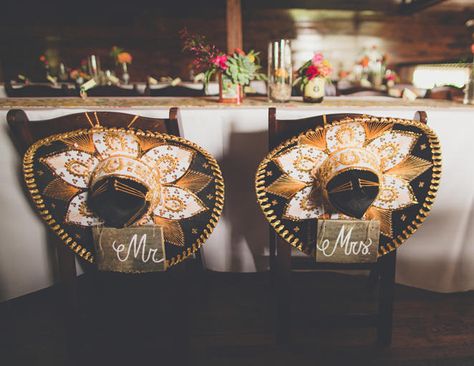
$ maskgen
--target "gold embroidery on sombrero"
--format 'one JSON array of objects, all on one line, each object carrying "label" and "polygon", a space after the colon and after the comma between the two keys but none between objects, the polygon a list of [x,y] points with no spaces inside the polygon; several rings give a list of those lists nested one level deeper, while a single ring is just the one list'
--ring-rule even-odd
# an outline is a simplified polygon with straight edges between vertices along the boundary
[{"label": "gold embroidery on sombrero", "polygon": [[354,122],[342,124],[328,126],[326,132],[326,141],[328,150],[333,153],[339,150],[345,149],[351,147],[362,147],[365,141],[365,131],[363,127],[360,123]]},{"label": "gold embroidery on sombrero", "polygon": [[[75,150],[69,150],[45,157],[41,161],[47,165],[53,172],[57,176],[66,182],[78,188],[87,188],[89,180],[90,174],[100,161],[97,158],[91,154]],[[80,169],[86,169],[87,174],[76,174],[80,172]]]},{"label": "gold embroidery on sombrero", "polygon": [[393,236],[392,225],[392,211],[372,206],[366,212],[364,217],[369,220],[376,220],[380,222],[380,230],[382,234],[390,238],[394,237]]},{"label": "gold embroidery on sombrero", "polygon": [[[79,225],[88,226],[94,225],[98,219],[85,207],[80,210],[76,209],[80,200],[82,206],[87,205],[84,195],[78,195],[80,190],[75,191],[75,196],[67,185],[72,185],[77,188],[87,189],[90,183],[94,184],[107,175],[119,176],[142,183],[151,191],[157,193],[152,197],[147,194],[144,198],[151,202],[148,214],[167,217],[171,220],[178,220],[196,215],[208,209],[192,191],[199,192],[213,179],[207,175],[198,173],[187,173],[194,157],[194,151],[175,145],[165,144],[163,139],[156,138],[157,144],[140,157],[141,148],[138,137],[132,133],[119,130],[110,130],[95,129],[77,136],[90,136],[61,139],[71,149],[46,157],[42,161],[62,180],[64,187],[58,190],[59,181],[54,182],[54,187],[58,189],[57,198],[68,197],[71,201],[65,221]],[[116,190],[139,197],[143,197],[143,193],[130,186],[116,181],[114,186]],[[89,153],[75,149],[81,142],[85,147],[86,141],[92,141],[95,148],[94,153]],[[174,187],[174,182],[185,176],[182,186],[189,186],[190,190]],[[138,221],[154,221],[153,217]],[[105,186],[97,187],[99,192],[104,190]],[[51,188],[47,192],[54,195]],[[165,188],[160,186],[166,184]]]},{"label": "gold embroidery on sombrero", "polygon": [[181,188],[188,189],[194,193],[198,193],[204,189],[212,181],[212,177],[202,173],[189,169],[175,184],[176,186]]},{"label": "gold embroidery on sombrero", "polygon": [[198,197],[189,191],[175,186],[163,186],[163,194],[164,198],[162,203],[157,206],[153,211],[154,215],[173,220],[178,220],[188,218],[196,215],[208,209]]},{"label": "gold embroidery on sombrero", "polygon": [[81,189],[66,183],[61,178],[57,177],[47,184],[43,191],[44,195],[52,198],[61,200],[65,201],[69,201],[77,194],[81,191]]},{"label": "gold embroidery on sombrero", "polygon": [[293,179],[308,183],[313,181],[311,174],[312,170],[317,167],[326,159],[327,155],[314,147],[306,145],[297,145],[274,159],[275,163],[279,166],[282,171],[289,175]]},{"label": "gold embroidery on sombrero", "polygon": [[[398,178],[399,174],[413,179],[427,169],[429,163],[424,164],[418,158],[410,159],[410,153],[420,134],[404,131],[392,131],[393,123],[377,121],[364,122],[350,121],[346,123],[341,122],[333,125],[329,125],[305,133],[298,137],[296,145],[277,155],[273,160],[284,174],[266,188],[267,192],[291,199],[286,206],[284,216],[292,220],[301,219],[316,218],[328,213],[327,209],[334,210],[323,198],[318,205],[308,205],[304,202],[311,202],[311,190],[307,185],[314,185],[313,193],[323,196],[322,189],[335,174],[352,168],[367,169],[377,174],[380,179],[380,191],[378,197],[371,206],[390,211],[404,208],[417,203],[416,199],[410,186],[405,180]],[[377,186],[376,182],[368,183],[364,181],[362,186]],[[346,190],[353,187],[335,187],[333,190]],[[392,232],[390,223],[387,231]],[[320,141],[325,136],[325,142]],[[286,182],[282,186],[279,182]],[[329,206],[324,209],[323,204]]]},{"label": "gold embroidery on sombrero", "polygon": [[308,185],[308,184],[295,179],[287,175],[282,175],[266,188],[266,191],[272,194],[283,197],[287,199],[292,197],[295,193],[299,191],[303,188]]},{"label": "gold embroidery on sombrero", "polygon": [[79,135],[63,139],[61,139],[61,141],[68,145],[71,149],[73,149],[83,151],[92,154],[95,152],[95,146],[93,141],[92,140],[92,136],[88,134],[81,134],[83,135]]},{"label": "gold embroidery on sombrero", "polygon": [[410,155],[409,157],[387,171],[386,170],[386,174],[396,176],[406,181],[410,181],[414,179],[423,173],[427,170],[432,167],[432,163],[420,158]]},{"label": "gold embroidery on sombrero", "polygon": [[83,192],[75,196],[74,196],[69,205],[66,214],[65,223],[75,224],[82,226],[92,226],[104,223],[88,209],[87,204],[87,192]]},{"label": "gold embroidery on sombrero", "polygon": [[366,147],[375,154],[381,158],[381,168],[383,172],[385,172],[400,163],[408,157],[419,136],[418,134],[402,131],[391,131],[385,133],[372,141]]},{"label": "gold embroidery on sombrero", "polygon": [[314,200],[314,198],[311,186],[308,186],[296,192],[296,193],[286,205],[284,212],[284,217],[291,220],[296,220],[316,218],[324,214],[324,209],[322,205],[318,205]]},{"label": "gold embroidery on sombrero", "polygon": [[165,142],[164,140],[159,138],[147,136],[139,136],[138,140],[139,142],[140,147],[143,152],[145,152],[151,149],[160,145],[164,144]]},{"label": "gold embroidery on sombrero", "polygon": [[366,140],[366,144],[388,131],[392,129],[393,125],[393,123],[389,123],[380,121],[375,121],[371,122],[367,122],[363,124],[365,130]]},{"label": "gold embroidery on sombrero", "polygon": [[407,207],[417,203],[416,197],[414,195],[411,187],[409,183],[399,178],[388,175],[384,175],[380,187],[380,191],[377,199],[373,202],[373,206],[389,210],[395,210]]},{"label": "gold embroidery on sombrero", "polygon": [[104,131],[95,131],[92,136],[96,149],[103,159],[115,155],[120,155],[133,157],[137,158],[140,152],[138,139],[135,135],[121,131],[115,131],[108,130]]},{"label": "gold embroidery on sombrero", "polygon": [[307,132],[299,137],[298,144],[301,145],[309,145],[314,147],[318,149],[318,150],[325,151],[327,147],[326,142],[326,130],[324,129],[320,129],[315,131],[312,130]]},{"label": "gold embroidery on sombrero", "polygon": [[177,246],[184,246],[184,234],[181,226],[178,222],[174,220],[166,219],[162,217],[155,216],[153,220],[154,224],[163,228],[163,234],[165,241]]},{"label": "gold embroidery on sombrero", "polygon": [[167,144],[165,145],[161,145],[151,149],[142,156],[141,160],[148,164],[156,166],[159,170],[161,175],[161,180],[163,184],[168,184],[174,182],[183,176],[184,174],[189,168],[194,157],[194,152],[184,148]]}]

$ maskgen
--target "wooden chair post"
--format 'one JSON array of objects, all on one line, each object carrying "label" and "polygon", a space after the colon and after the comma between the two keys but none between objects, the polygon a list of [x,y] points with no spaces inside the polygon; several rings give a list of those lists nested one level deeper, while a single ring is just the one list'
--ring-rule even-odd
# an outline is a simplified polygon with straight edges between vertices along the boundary
[{"label": "wooden chair post", "polygon": [[392,340],[393,312],[394,291],[395,283],[396,261],[396,249],[380,258],[378,262],[380,277],[380,283],[378,311],[379,311],[377,326],[377,343],[381,346],[386,347],[390,345]]}]

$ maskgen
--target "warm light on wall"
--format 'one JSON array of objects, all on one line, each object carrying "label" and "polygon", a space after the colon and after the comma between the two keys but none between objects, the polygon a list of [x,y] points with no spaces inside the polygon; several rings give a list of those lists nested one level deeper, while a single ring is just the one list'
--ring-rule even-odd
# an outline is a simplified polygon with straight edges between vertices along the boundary
[{"label": "warm light on wall", "polygon": [[463,87],[468,82],[470,69],[468,64],[444,64],[440,65],[419,65],[415,67],[413,74],[413,83],[417,88],[430,89],[436,86],[450,85],[458,87]]}]

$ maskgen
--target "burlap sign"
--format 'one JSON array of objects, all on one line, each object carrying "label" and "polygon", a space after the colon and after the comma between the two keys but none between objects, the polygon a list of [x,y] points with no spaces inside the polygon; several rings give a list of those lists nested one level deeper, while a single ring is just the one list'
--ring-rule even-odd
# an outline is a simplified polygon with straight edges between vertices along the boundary
[{"label": "burlap sign", "polygon": [[99,271],[107,271],[133,273],[138,273],[162,271],[166,270],[165,262],[166,256],[163,235],[163,228],[156,226],[128,227],[119,229],[114,228],[97,226],[93,228],[93,235],[96,251],[96,259]]},{"label": "burlap sign", "polygon": [[380,222],[375,220],[326,220],[320,219],[318,222],[317,240],[316,245],[315,258],[317,262],[334,263],[373,263],[377,261],[377,255],[379,243],[380,231]]}]

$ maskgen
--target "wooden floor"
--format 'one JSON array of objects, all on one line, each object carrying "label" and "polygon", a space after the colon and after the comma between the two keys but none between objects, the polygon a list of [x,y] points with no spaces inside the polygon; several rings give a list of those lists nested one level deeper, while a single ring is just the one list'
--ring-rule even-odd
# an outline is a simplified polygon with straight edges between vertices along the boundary
[{"label": "wooden floor", "polygon": [[[191,328],[189,365],[359,365],[408,366],[441,365],[474,366],[474,293],[437,294],[397,285],[394,319],[393,344],[389,349],[378,349],[373,345],[375,334],[374,329],[334,329],[318,326],[311,319],[320,314],[338,314],[349,310],[353,312],[374,310],[374,295],[367,291],[367,279],[362,276],[351,276],[338,273],[321,272],[316,275],[301,273],[294,275],[293,308],[293,344],[287,349],[275,346],[273,338],[273,308],[268,274],[223,274],[211,273],[198,280],[186,296],[161,283],[145,284],[150,292],[145,297],[139,288],[125,294],[119,285],[114,288],[110,285],[97,291],[87,276],[80,279],[81,308],[74,318],[78,320],[74,330],[68,330],[65,324],[71,311],[63,306],[57,288],[48,289],[0,305],[0,365],[137,365],[184,364],[185,338],[175,327],[186,320]],[[172,317],[176,301],[188,296],[188,316]]]}]

